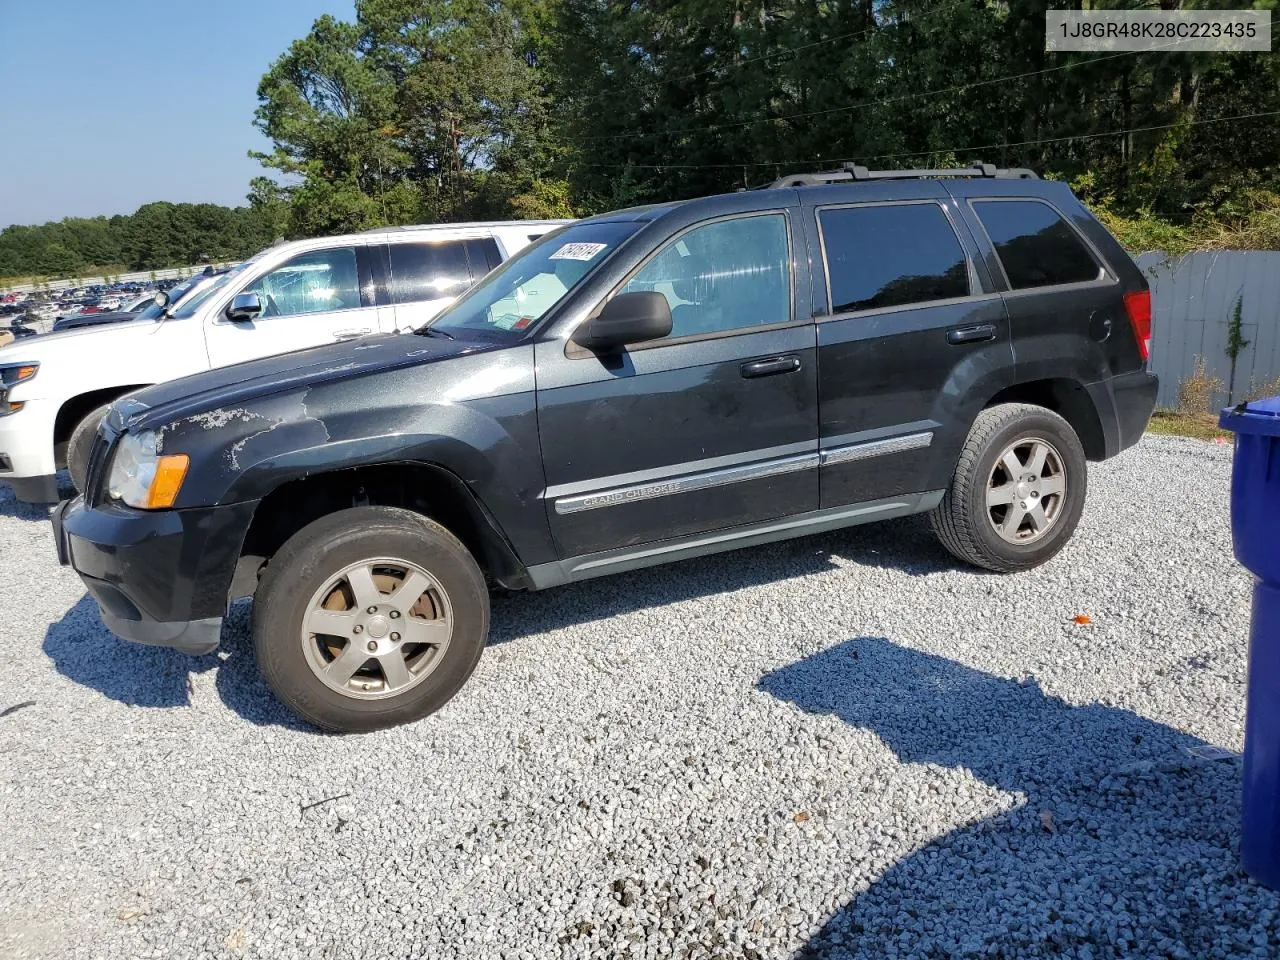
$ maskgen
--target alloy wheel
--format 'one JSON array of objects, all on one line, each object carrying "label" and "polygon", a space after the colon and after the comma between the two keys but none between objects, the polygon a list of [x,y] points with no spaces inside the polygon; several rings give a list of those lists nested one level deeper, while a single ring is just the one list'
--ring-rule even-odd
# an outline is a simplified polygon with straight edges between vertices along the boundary
[{"label": "alloy wheel", "polygon": [[996,460],[989,477],[986,492],[986,507],[988,519],[996,533],[1006,542],[1022,545],[1039,540],[1051,530],[1063,512],[1067,491],[1067,479],[1061,456],[1053,445],[1040,437],[1022,437],[1007,446]]},{"label": "alloy wheel", "polygon": [[400,695],[425,680],[442,660],[453,633],[454,619],[448,595],[438,580],[422,567],[404,560],[381,558],[357,562],[344,568],[314,593],[308,604],[301,630],[301,640],[308,665],[319,680],[332,689],[348,697],[367,701]]}]

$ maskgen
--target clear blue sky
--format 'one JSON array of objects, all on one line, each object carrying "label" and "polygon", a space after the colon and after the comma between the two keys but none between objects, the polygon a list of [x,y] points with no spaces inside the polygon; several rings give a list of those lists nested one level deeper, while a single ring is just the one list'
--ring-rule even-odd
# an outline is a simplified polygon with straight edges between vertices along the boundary
[{"label": "clear blue sky", "polygon": [[352,0],[0,0],[0,228],[12,223],[41,223],[70,216],[131,213],[144,203],[158,200],[244,204],[249,180],[263,170],[246,152],[268,144],[252,125],[257,83],[270,64],[324,12],[349,20],[355,16]]}]

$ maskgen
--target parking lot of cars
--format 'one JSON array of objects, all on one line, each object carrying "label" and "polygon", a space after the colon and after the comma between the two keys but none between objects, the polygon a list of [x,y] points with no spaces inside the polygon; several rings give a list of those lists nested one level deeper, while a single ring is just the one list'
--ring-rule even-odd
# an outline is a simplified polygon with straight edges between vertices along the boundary
[{"label": "parking lot of cars", "polygon": [[[355,738],[317,734],[270,698],[252,662],[246,607],[233,609],[220,653],[197,659],[113,639],[76,576],[53,559],[45,511],[0,496],[0,617],[8,626],[0,679],[0,894],[7,906],[0,947],[3,957],[540,957],[1275,956],[1280,899],[1245,878],[1235,854],[1249,578],[1232,560],[1227,512],[1230,447],[1150,436],[1125,455],[1091,467],[1089,498],[1077,537],[1052,563],[1014,578],[983,575],[950,560],[917,519],[901,520],[494,601],[492,637],[470,685],[430,721]],[[1151,478],[1160,477],[1161,509],[1151,510]]]},{"label": "parking lot of cars", "polygon": [[143,282],[132,281],[64,288],[54,291],[13,292],[0,294],[0,333],[9,332],[15,339],[85,324],[92,318],[102,314],[135,313],[143,309],[157,291],[167,291],[183,282],[186,277]]}]

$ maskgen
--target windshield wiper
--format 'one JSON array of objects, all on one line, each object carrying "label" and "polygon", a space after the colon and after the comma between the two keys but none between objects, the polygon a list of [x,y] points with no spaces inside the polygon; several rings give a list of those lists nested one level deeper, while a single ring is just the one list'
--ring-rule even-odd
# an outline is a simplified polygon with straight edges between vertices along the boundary
[{"label": "windshield wiper", "polygon": [[423,336],[442,337],[451,340],[457,339],[453,335],[442,329],[438,329],[431,326],[425,326],[415,331],[415,334]]}]

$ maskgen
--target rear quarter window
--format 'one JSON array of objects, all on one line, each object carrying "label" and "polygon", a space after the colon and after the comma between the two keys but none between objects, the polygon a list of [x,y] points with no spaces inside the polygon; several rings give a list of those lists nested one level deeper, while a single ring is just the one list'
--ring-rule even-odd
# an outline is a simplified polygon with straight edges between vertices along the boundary
[{"label": "rear quarter window", "polygon": [[833,314],[916,304],[967,296],[970,292],[968,268],[963,248],[942,208],[934,202],[820,209],[819,217],[830,289],[830,306]]},{"label": "rear quarter window", "polygon": [[1050,205],[1034,200],[1002,200],[998,201],[974,201],[972,205],[997,253],[1011,288],[1017,290],[1092,281],[1102,277],[1102,269],[1074,229]]}]

